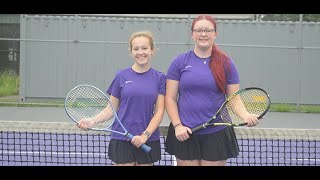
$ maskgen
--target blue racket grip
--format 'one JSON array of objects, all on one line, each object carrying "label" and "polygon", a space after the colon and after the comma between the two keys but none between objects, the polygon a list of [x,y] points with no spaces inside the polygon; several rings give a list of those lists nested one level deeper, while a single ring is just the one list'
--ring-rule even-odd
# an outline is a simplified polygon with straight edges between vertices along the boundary
[{"label": "blue racket grip", "polygon": [[[150,147],[145,144],[143,144],[139,147],[142,148],[146,153],[150,152],[151,148],[152,147]],[[128,133],[127,136],[130,140],[132,140],[134,136],[130,133]]]}]

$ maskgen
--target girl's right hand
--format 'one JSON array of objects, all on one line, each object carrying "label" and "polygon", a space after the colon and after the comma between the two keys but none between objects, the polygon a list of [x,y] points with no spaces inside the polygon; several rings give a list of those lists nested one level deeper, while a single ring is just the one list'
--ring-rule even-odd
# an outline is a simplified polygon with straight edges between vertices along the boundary
[{"label": "girl's right hand", "polygon": [[177,139],[182,142],[190,138],[189,134],[192,134],[192,132],[190,128],[182,125],[182,124],[176,127],[175,128],[175,134]]},{"label": "girl's right hand", "polygon": [[92,118],[83,118],[85,119],[81,119],[77,124],[77,126],[83,130],[88,130],[90,127],[91,129],[94,124],[94,122]]}]

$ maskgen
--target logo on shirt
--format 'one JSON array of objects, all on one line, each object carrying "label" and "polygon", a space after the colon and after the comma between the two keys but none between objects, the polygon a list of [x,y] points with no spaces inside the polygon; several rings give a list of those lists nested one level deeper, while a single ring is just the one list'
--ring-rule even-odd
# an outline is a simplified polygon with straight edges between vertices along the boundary
[{"label": "logo on shirt", "polygon": [[191,68],[193,66],[186,66],[185,69]]},{"label": "logo on shirt", "polygon": [[126,84],[133,82],[134,81],[125,81]]}]

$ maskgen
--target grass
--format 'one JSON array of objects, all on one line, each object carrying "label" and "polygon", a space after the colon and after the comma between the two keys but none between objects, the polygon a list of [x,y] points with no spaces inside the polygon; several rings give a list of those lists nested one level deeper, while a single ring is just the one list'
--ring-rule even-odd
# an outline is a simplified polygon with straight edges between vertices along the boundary
[{"label": "grass", "polygon": [[312,113],[320,113],[320,105],[304,105],[306,104],[300,105],[300,110],[300,112],[298,108],[299,108],[296,104],[272,104],[270,108],[270,111],[275,112],[295,112]]},{"label": "grass", "polygon": [[272,104],[270,108],[270,111],[277,112],[294,112],[296,111],[296,107],[295,105],[285,104]]},{"label": "grass", "polygon": [[[11,71],[7,70],[9,71],[5,71],[0,74],[0,106],[20,107],[63,107],[63,101],[51,102],[44,102],[46,103],[40,102],[27,103],[25,102],[17,102],[16,98],[9,96],[18,96],[19,94],[19,77],[15,72]],[[5,100],[6,102],[1,102]],[[9,97],[10,99],[7,98]]]},{"label": "grass", "polygon": [[320,113],[320,105],[302,105],[300,109],[300,112],[309,113]]},{"label": "grass", "polygon": [[15,72],[9,71],[5,71],[0,74],[0,97],[7,96],[18,95],[19,93],[19,76],[14,73]]},{"label": "grass", "polygon": [[17,102],[0,102],[0,108],[1,106],[8,107],[64,107],[64,104],[62,103],[36,103],[38,102],[33,103]]}]

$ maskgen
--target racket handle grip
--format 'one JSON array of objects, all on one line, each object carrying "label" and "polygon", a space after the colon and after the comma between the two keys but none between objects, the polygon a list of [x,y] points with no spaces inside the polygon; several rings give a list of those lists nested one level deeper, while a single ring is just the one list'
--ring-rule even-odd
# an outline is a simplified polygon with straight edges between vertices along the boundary
[{"label": "racket handle grip", "polygon": [[244,126],[248,124],[249,123],[242,123],[240,124],[236,125],[238,126]]},{"label": "racket handle grip", "polygon": [[146,153],[150,152],[151,148],[152,147],[147,146],[146,144],[142,144],[140,148],[142,148]]},{"label": "racket handle grip", "polygon": [[193,132],[195,132],[200,130],[204,128],[206,128],[207,122],[206,124],[202,124],[195,127],[190,130]]},{"label": "racket handle grip", "polygon": [[[151,148],[152,147],[150,147],[145,144],[143,144],[139,147],[142,149],[147,153],[150,152]],[[134,136],[130,133],[128,133],[127,136],[130,140],[132,140]]]}]

